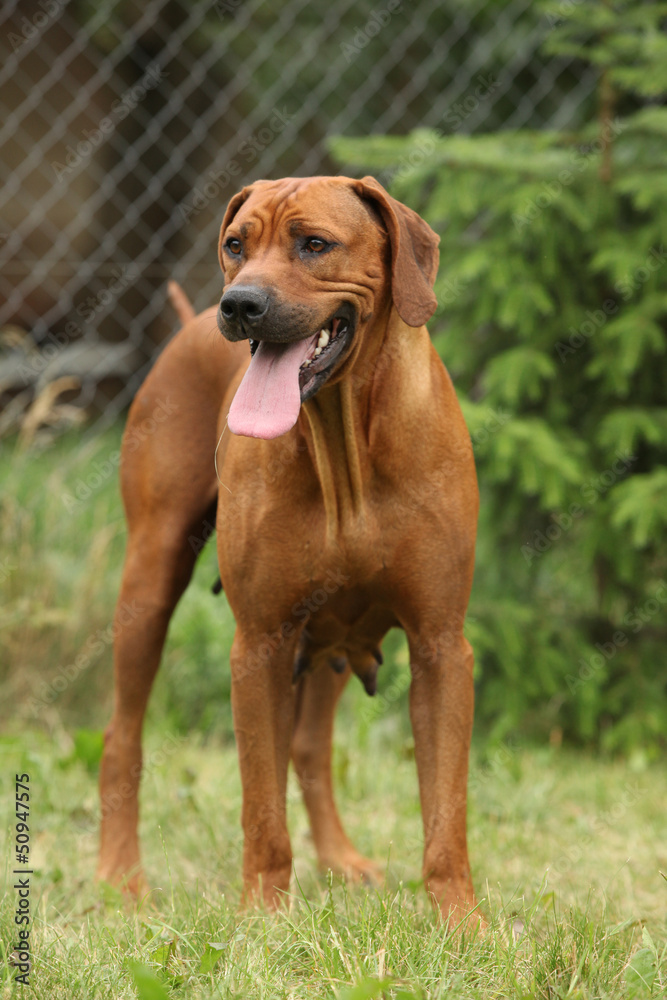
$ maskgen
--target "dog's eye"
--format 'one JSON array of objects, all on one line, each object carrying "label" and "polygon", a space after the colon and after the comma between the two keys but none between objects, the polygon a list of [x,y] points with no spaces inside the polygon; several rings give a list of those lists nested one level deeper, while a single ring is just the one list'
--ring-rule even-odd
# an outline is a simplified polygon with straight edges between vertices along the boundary
[{"label": "dog's eye", "polygon": [[242,246],[241,241],[235,238],[231,238],[226,241],[225,247],[234,255],[239,255],[242,250]]},{"label": "dog's eye", "polygon": [[305,248],[308,252],[315,253],[320,253],[327,248],[327,244],[324,240],[314,237],[306,239]]}]

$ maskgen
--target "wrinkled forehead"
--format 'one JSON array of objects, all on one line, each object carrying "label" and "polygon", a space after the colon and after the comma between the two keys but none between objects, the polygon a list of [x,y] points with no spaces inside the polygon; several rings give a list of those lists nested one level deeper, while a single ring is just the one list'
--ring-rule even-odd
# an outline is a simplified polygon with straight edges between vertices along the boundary
[{"label": "wrinkled forehead", "polygon": [[333,234],[340,233],[349,237],[368,230],[369,225],[377,225],[377,219],[367,203],[359,197],[348,181],[338,178],[309,178],[259,183],[240,208],[231,224],[245,235],[266,230],[314,234],[324,229]]}]

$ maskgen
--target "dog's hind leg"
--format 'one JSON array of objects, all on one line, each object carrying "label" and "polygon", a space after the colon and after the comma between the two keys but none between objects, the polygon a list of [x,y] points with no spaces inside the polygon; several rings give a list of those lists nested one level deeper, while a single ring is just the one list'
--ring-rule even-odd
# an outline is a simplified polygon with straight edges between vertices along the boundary
[{"label": "dog's hind leg", "polygon": [[105,733],[105,744],[100,777],[102,821],[98,878],[115,883],[126,881],[126,888],[135,893],[140,890],[138,832],[138,787],[142,766],[141,737],[143,721],[152,684],[158,668],[169,621],[178,600],[188,583],[196,559],[183,531],[148,522],[134,528],[129,541],[121,590],[116,610],[114,654],[115,701],[112,719]]},{"label": "dog's hind leg", "polygon": [[334,716],[337,703],[351,675],[349,667],[340,675],[325,664],[310,673],[302,675],[297,693],[296,721],[291,754],[308,813],[319,865],[324,870],[330,869],[354,880],[380,881],[381,869],[356,850],[345,833],[334,800],[331,765]]},{"label": "dog's hind leg", "polygon": [[[232,373],[237,357],[208,330],[214,320],[206,314],[183,331],[166,349],[132,405],[123,445],[122,488],[129,529],[128,545],[115,620],[114,660],[115,698],[112,720],[106,731],[100,778],[102,821],[98,879],[124,884],[132,893],[140,891],[138,825],[138,789],[142,765],[141,736],[144,715],[172,613],[189,581],[198,552],[214,527],[217,492],[214,463],[221,392],[206,381],[208,372],[222,381]],[[206,352],[207,365],[198,365],[197,350]],[[199,333],[203,348],[198,348],[194,337]]]}]

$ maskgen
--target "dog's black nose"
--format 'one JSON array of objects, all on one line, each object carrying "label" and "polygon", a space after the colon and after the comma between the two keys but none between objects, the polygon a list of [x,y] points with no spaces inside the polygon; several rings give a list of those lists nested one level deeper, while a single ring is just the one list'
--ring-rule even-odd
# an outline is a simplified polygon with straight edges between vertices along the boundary
[{"label": "dog's black nose", "polygon": [[220,304],[220,311],[224,319],[229,322],[239,322],[243,325],[255,325],[261,321],[268,311],[270,302],[269,294],[265,291],[254,286],[238,286],[228,290],[223,294]]}]

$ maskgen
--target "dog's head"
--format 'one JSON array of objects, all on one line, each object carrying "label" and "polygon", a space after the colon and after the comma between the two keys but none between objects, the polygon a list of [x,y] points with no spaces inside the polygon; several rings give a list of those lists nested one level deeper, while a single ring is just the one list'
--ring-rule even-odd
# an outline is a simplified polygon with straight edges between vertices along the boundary
[{"label": "dog's head", "polygon": [[337,380],[363,331],[388,301],[389,295],[401,319],[410,327],[421,327],[433,313],[437,304],[432,288],[438,265],[438,237],[417,214],[391,197],[373,177],[361,179],[318,177],[255,182],[231,198],[222,224],[218,254],[226,282],[218,313],[218,324],[223,336],[232,341],[249,339],[252,355],[251,365],[230,409],[229,426],[234,433],[270,438],[286,432],[296,421],[301,403],[315,394],[325,383]]}]

